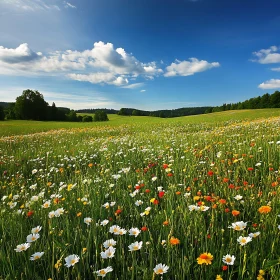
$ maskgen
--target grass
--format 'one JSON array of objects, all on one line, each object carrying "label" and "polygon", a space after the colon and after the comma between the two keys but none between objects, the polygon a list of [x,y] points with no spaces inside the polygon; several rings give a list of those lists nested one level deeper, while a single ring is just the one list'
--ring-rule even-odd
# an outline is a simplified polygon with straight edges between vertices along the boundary
[{"label": "grass", "polygon": [[[104,279],[178,279],[279,279],[279,231],[280,137],[280,110],[231,111],[206,115],[167,119],[136,117],[109,116],[110,121],[106,123],[66,123],[11,121],[1,123],[0,154],[0,278],[7,280],[22,279],[55,279],[101,279],[98,273],[106,273],[105,268],[112,267],[112,271],[107,273]],[[32,230],[38,226],[42,227],[37,240],[24,250],[15,251],[18,245],[25,243]],[[111,238],[117,242],[109,258],[101,257],[106,252],[103,243]],[[154,269],[160,262],[170,267],[163,275],[155,273]],[[129,252],[129,246],[136,241],[142,242],[139,250]],[[65,258],[77,254],[73,266],[67,267]],[[246,238],[251,235],[251,241],[241,246],[237,240],[241,236]],[[128,233],[115,235],[112,228],[116,225]],[[33,261],[29,258],[36,252],[44,252],[41,258]],[[228,265],[222,260],[227,254],[236,259]],[[138,228],[141,233],[132,235]]]},{"label": "grass", "polygon": [[112,127],[123,125],[140,124],[166,124],[170,123],[181,124],[197,124],[201,123],[210,124],[221,123],[233,120],[238,121],[248,121],[259,118],[269,118],[275,116],[280,116],[280,109],[259,109],[257,110],[244,110],[228,111],[216,113],[191,116],[166,119],[151,117],[127,116],[121,116],[113,114],[108,114],[109,122],[80,123],[66,122],[51,122],[29,121],[12,120],[0,122],[0,136],[7,136],[28,134],[40,132],[45,132],[50,130],[61,129],[84,128],[99,127],[103,127],[104,125]]}]

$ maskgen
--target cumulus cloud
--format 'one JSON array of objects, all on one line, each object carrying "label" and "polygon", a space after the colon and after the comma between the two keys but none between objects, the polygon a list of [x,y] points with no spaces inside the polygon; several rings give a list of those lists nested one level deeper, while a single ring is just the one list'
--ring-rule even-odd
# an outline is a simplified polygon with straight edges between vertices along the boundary
[{"label": "cumulus cloud", "polygon": [[258,87],[262,89],[273,89],[280,88],[280,79],[271,79],[267,81],[260,84]]},{"label": "cumulus cloud", "polygon": [[30,62],[30,61],[38,59],[43,54],[33,52],[28,46],[28,44],[24,43],[26,44],[21,44],[20,46],[15,49],[11,49],[5,48],[2,46],[0,46],[0,61],[11,64],[18,63]]},{"label": "cumulus cloud", "polygon": [[45,55],[39,52],[35,52],[25,43],[14,49],[10,49],[0,46],[0,74],[12,75],[30,75],[47,74],[51,75],[60,74],[65,75],[72,80],[85,81],[92,83],[105,83],[117,86],[123,86],[129,84],[129,79],[134,80],[140,75],[146,78],[151,78],[162,73],[162,69],[158,68],[155,62],[143,63],[136,59],[133,55],[128,53],[122,48],[115,49],[112,43],[100,42],[95,42],[92,49],[81,51],[69,50],[52,52]]},{"label": "cumulus cloud", "polygon": [[189,61],[181,61],[177,60],[173,63],[170,65],[166,67],[166,71],[164,74],[165,77],[180,76],[189,76],[199,72],[202,72],[215,67],[219,67],[221,65],[217,62],[210,63],[204,60],[199,60],[196,58],[190,58]]},{"label": "cumulus cloud", "polygon": [[261,49],[260,51],[254,52],[253,53],[254,56],[257,58],[252,61],[257,62],[263,64],[280,63],[280,53],[277,53],[278,50],[279,52],[279,48],[276,46],[271,46],[270,48],[266,49]]}]

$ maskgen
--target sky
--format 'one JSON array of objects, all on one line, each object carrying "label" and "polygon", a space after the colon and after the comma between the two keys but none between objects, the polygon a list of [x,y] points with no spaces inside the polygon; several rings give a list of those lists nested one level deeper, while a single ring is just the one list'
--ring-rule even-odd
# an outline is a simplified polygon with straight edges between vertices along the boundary
[{"label": "sky", "polygon": [[38,90],[50,105],[55,102],[56,106],[67,107],[73,109],[110,108],[118,110],[123,107],[147,110],[174,109],[184,107],[219,106],[225,103],[234,103],[280,90],[280,0],[111,0],[0,0],[0,101],[13,102],[26,89]]}]

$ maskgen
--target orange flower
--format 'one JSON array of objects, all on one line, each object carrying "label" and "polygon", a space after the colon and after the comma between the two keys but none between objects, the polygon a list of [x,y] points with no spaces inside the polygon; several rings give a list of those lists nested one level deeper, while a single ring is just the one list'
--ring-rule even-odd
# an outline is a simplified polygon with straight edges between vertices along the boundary
[{"label": "orange flower", "polygon": [[141,229],[141,231],[147,231],[149,229],[145,226],[144,225]]},{"label": "orange flower", "polygon": [[262,206],[258,209],[259,213],[263,214],[267,214],[267,213],[271,212],[272,208],[269,206]]},{"label": "orange flower", "polygon": [[163,222],[163,225],[166,226],[170,223],[166,220],[166,221]]},{"label": "orange flower", "polygon": [[219,202],[221,204],[226,204],[226,200],[224,199],[220,199]]},{"label": "orange flower", "polygon": [[171,237],[169,241],[170,244],[173,245],[178,245],[180,242],[181,241],[177,238],[173,237]]},{"label": "orange flower", "polygon": [[206,252],[206,253],[201,254],[197,259],[197,263],[200,265],[205,264],[207,265],[212,264],[213,256],[214,255],[210,255],[212,254]]},{"label": "orange flower", "polygon": [[180,195],[181,193],[182,192],[178,191],[177,190],[176,195]]},{"label": "orange flower", "polygon": [[93,165],[93,163],[89,163],[88,166],[89,167],[91,168]]},{"label": "orange flower", "polygon": [[236,210],[232,210],[232,215],[234,216],[238,216],[240,213],[240,211]]}]

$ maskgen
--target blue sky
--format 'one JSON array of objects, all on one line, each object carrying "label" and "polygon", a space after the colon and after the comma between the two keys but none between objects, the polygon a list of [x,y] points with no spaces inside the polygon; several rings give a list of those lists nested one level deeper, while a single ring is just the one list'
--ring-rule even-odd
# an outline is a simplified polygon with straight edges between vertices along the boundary
[{"label": "blue sky", "polygon": [[0,0],[0,101],[14,101],[26,88],[35,89],[41,92],[49,103],[55,102],[57,106],[62,106],[74,109],[91,108],[115,108],[128,107],[146,110],[169,109],[198,106],[217,105],[239,101],[280,90],[280,1],[274,0],[150,0]]}]

